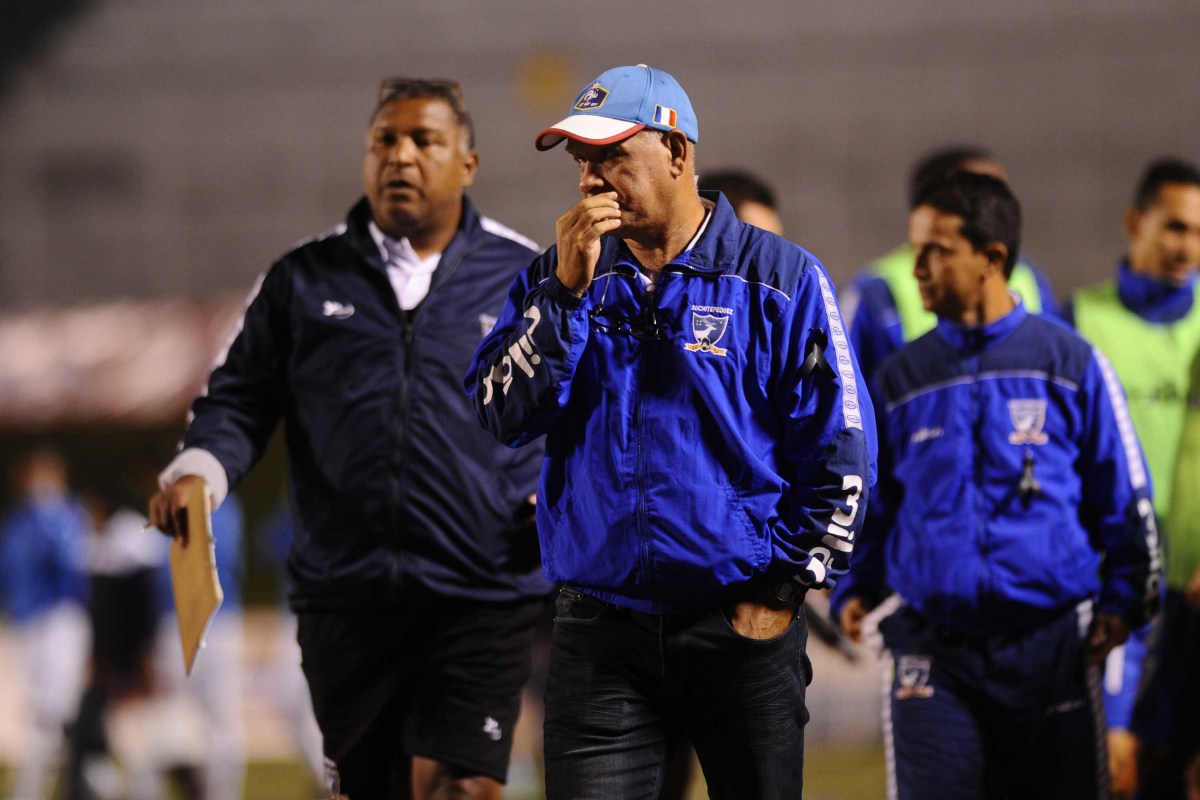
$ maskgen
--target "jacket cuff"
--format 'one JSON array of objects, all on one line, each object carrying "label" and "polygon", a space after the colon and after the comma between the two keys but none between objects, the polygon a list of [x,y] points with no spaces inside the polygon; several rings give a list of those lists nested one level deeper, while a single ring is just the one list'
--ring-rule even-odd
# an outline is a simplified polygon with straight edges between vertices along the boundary
[{"label": "jacket cuff", "polygon": [[583,297],[574,293],[559,280],[556,275],[552,275],[545,281],[545,292],[549,298],[568,310],[575,310],[583,303]]},{"label": "jacket cuff", "polygon": [[189,448],[182,451],[158,476],[159,488],[166,488],[181,478],[190,475],[198,476],[204,479],[209,489],[213,510],[217,509],[228,494],[228,480],[225,470],[218,460],[209,452],[200,448]]}]

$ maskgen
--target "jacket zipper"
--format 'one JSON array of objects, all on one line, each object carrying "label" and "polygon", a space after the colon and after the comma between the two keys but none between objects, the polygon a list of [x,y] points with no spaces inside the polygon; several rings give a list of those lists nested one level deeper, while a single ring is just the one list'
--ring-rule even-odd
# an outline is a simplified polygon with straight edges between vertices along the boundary
[{"label": "jacket zipper", "polygon": [[400,504],[405,495],[404,467],[408,440],[406,432],[412,402],[409,388],[415,357],[415,338],[417,323],[427,302],[438,287],[450,279],[462,262],[479,249],[478,245],[468,247],[457,254],[454,261],[440,264],[435,274],[436,282],[431,284],[428,295],[413,309],[408,312],[400,308],[398,299],[393,302],[401,326],[402,362],[400,366],[397,396],[397,416],[395,456],[396,494],[392,512],[395,518],[392,528],[396,543],[400,543]]},{"label": "jacket zipper", "polygon": [[972,434],[973,442],[974,492],[975,518],[977,522],[977,534],[980,554],[984,565],[984,586],[980,596],[982,604],[990,604],[993,589],[989,558],[991,543],[988,531],[985,483],[985,471],[983,439],[985,422],[985,412],[980,379],[982,368],[983,351],[981,346],[974,355],[974,380],[971,385],[972,403],[975,408],[975,415]]},{"label": "jacket zipper", "polygon": [[[638,385],[636,389],[634,427],[636,439],[638,500],[637,515],[641,551],[640,558],[643,583],[648,585],[652,576],[652,561],[649,519],[649,506],[647,496],[648,468],[643,439],[644,395],[642,388],[647,367],[643,351],[644,347],[658,347],[660,342],[656,339],[647,343],[638,341]],[[635,277],[645,307],[639,310],[652,312],[651,317],[657,322],[659,303],[668,273],[665,265],[659,276],[653,291],[647,291],[641,280],[640,274]]]},{"label": "jacket zipper", "polygon": [[[410,321],[406,319],[406,313],[401,309],[393,288],[384,271],[383,279],[400,327],[400,337],[401,351],[397,357],[403,360],[398,371],[398,384],[396,392],[397,416],[394,431],[394,443],[391,461],[392,466],[390,483],[391,495],[388,512],[390,522],[389,530],[392,541],[386,544],[393,545],[400,539],[401,518],[400,505],[403,495],[401,479],[403,460],[401,455],[405,440],[405,426],[404,399],[406,395],[408,351],[412,337]],[[397,549],[390,546],[386,548],[390,558],[388,566],[391,592],[397,592],[401,579],[401,563]]]}]

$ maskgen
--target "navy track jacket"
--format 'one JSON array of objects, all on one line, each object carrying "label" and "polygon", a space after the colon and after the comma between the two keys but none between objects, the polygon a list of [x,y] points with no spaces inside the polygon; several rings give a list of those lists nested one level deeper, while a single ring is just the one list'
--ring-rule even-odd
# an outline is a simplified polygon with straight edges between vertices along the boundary
[{"label": "navy track jacket", "polygon": [[552,247],[513,283],[502,318],[480,349],[465,382],[485,426],[510,446],[548,436],[537,513],[545,574],[618,605],[656,613],[711,607],[747,590],[747,584],[797,577],[810,586],[827,586],[844,572],[873,478],[875,442],[873,411],[843,329],[832,285],[822,266],[799,246],[739,221],[722,195],[710,193],[716,207],[700,241],[665,266],[652,293],[643,288],[634,258],[620,238],[605,236],[593,283],[581,299],[554,278],[558,252]]},{"label": "navy track jacket", "polygon": [[396,603],[403,588],[416,584],[442,595],[488,601],[504,601],[543,594],[550,588],[539,575],[536,538],[519,516],[534,488],[542,454],[538,445],[510,451],[479,427],[472,404],[463,394],[460,381],[477,346],[500,312],[509,283],[537,253],[497,223],[480,216],[465,198],[460,230],[442,255],[426,299],[412,312],[401,311],[369,228],[370,210],[364,198],[350,211],[346,224],[289,252],[266,272],[253,294],[239,331],[196,404],[182,446],[212,452],[234,486],[258,459],[281,418],[285,423],[292,502],[297,514],[296,533],[287,562],[292,606],[300,609],[352,607]]},{"label": "navy track jacket", "polygon": [[874,604],[892,590],[930,620],[972,633],[985,634],[1032,628],[1089,597],[1136,628],[1155,610],[1161,569],[1149,477],[1118,378],[1102,355],[1060,322],[1027,313],[1020,304],[1014,311],[985,328],[969,328],[945,322],[883,362],[875,386],[881,444],[879,485],[849,573],[834,590],[833,607],[837,614],[852,594]]}]

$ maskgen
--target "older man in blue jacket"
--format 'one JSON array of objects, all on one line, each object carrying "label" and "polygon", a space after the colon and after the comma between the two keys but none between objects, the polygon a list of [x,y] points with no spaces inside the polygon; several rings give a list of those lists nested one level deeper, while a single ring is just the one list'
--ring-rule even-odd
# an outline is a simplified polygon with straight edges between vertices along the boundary
[{"label": "older man in blue jacket", "polygon": [[562,583],[552,649],[545,725],[547,798],[656,798],[665,760],[681,730],[689,733],[714,798],[793,798],[801,793],[805,687],[811,676],[799,603],[807,588],[829,586],[844,572],[871,485],[874,447],[873,412],[844,331],[832,283],[820,263],[800,247],[740,221],[720,193],[697,193],[695,175],[696,116],[682,87],[664,71],[639,65],[608,70],[582,89],[567,118],[537,136],[539,150],[562,142],[579,167],[582,198],[557,221],[557,243],[513,283],[502,318],[481,346],[466,381],[484,425],[506,443],[517,445],[546,436],[546,456],[538,497],[538,527],[546,576]]}]

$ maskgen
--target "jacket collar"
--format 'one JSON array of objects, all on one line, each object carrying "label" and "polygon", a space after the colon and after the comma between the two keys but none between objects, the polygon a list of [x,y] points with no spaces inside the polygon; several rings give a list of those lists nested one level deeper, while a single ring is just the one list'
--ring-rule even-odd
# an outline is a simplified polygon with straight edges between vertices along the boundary
[{"label": "jacket collar", "polygon": [[[718,274],[728,272],[734,268],[743,230],[747,225],[739,220],[725,197],[718,191],[699,191],[700,196],[711,201],[715,204],[707,227],[694,247],[679,254],[666,265],[665,269],[680,268],[710,274]],[[638,264],[625,242],[617,236],[604,238],[601,260],[632,265]]]},{"label": "jacket collar", "polygon": [[[459,230],[444,251],[431,283],[431,289],[446,279],[454,270],[464,257],[481,246],[484,232],[478,213],[469,199],[464,194]],[[385,269],[379,250],[368,228],[371,217],[371,210],[367,200],[364,196],[349,210],[346,221],[346,239],[353,249],[360,254],[367,263],[382,273]]]},{"label": "jacket collar", "polygon": [[958,351],[972,352],[991,348],[1005,339],[1027,318],[1028,312],[1018,296],[1011,292],[1009,293],[1017,300],[1014,309],[1004,316],[988,325],[982,326],[965,326],[950,321],[939,319],[935,329],[939,337],[952,348]]},{"label": "jacket collar", "polygon": [[1121,302],[1137,315],[1152,323],[1167,324],[1179,321],[1188,315],[1194,305],[1198,278],[1195,273],[1184,286],[1176,286],[1136,272],[1130,267],[1127,260],[1122,259],[1117,266],[1117,289]]}]

